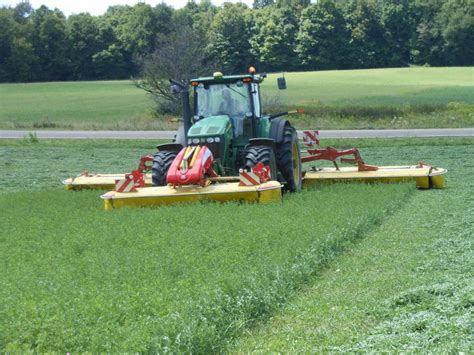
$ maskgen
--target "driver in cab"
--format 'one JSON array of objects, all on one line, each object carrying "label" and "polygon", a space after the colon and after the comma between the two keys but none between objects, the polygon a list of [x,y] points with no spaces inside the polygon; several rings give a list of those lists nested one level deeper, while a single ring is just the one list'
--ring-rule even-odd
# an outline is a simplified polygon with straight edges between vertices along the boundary
[{"label": "driver in cab", "polygon": [[243,133],[243,120],[245,113],[240,103],[232,97],[230,90],[226,88],[222,92],[222,102],[220,103],[218,112],[221,114],[228,115],[231,119],[235,134],[236,137]]},{"label": "driver in cab", "polygon": [[234,116],[236,111],[237,111],[237,102],[232,96],[229,89],[224,89],[222,92],[222,101],[220,104],[219,109],[219,113],[228,115],[229,116]]}]

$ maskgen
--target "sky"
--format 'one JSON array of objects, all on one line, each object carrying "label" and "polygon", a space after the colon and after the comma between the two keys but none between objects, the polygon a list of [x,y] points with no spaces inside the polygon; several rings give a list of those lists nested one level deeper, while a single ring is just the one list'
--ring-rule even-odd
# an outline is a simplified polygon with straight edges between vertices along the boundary
[{"label": "sky", "polygon": [[[93,15],[102,15],[110,5],[133,5],[140,1],[137,0],[30,0],[30,2],[35,9],[45,4],[50,9],[58,8],[67,16],[73,13],[88,12]],[[187,2],[187,0],[143,0],[140,2],[145,2],[146,4],[155,5],[163,2],[177,9],[184,6]],[[241,2],[245,3],[250,6],[253,4],[253,0],[212,0],[212,3],[216,5],[220,5],[225,1],[234,3]],[[0,6],[14,6],[21,1],[19,0],[0,0]]]}]

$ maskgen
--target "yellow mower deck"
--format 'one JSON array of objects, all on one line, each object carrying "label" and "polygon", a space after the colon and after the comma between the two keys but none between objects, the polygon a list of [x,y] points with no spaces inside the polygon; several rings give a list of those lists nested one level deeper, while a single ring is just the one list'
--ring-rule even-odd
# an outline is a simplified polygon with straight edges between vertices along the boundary
[{"label": "yellow mower deck", "polygon": [[[66,190],[80,190],[84,189],[101,190],[111,190],[115,188],[115,181],[120,180],[125,178],[125,174],[92,174],[88,175],[81,175],[77,177],[67,179],[62,182],[64,185]],[[152,181],[151,174],[145,174],[145,182],[146,186],[152,186]]]},{"label": "yellow mower deck", "polygon": [[[122,193],[111,190],[100,197],[104,200],[104,209],[109,210],[128,206],[139,207],[166,205],[185,202],[206,201],[214,201],[223,202],[228,201],[265,202],[277,201],[281,200],[281,187],[280,183],[273,181],[254,186],[239,186],[239,182],[233,182],[239,177],[216,178],[212,179],[214,183],[206,187],[191,186],[187,187],[172,188],[168,186],[158,187],[151,187],[151,176],[147,174],[145,180],[148,187],[138,188],[136,192],[130,192]],[[424,189],[445,187],[445,175],[448,170],[441,168],[433,168],[429,166],[384,166],[375,171],[358,171],[357,167],[345,167],[338,170],[334,168],[324,168],[308,171],[305,175],[303,182],[303,187],[309,187],[314,185],[341,182],[385,183],[408,181],[415,181],[418,188]],[[63,181],[65,188],[69,190],[92,189],[104,189],[113,190],[115,186],[115,181],[124,178],[125,174],[94,174],[85,175]]]},{"label": "yellow mower deck", "polygon": [[220,202],[231,201],[241,201],[266,203],[281,200],[281,187],[280,183],[273,181],[269,181],[260,185],[252,186],[239,186],[239,183],[218,183],[203,187],[192,186],[188,187],[172,188],[167,186],[155,187],[138,188],[136,192],[121,193],[113,191],[109,191],[100,197],[104,200],[104,208],[107,210],[124,207],[140,207],[166,205],[184,202],[207,201],[216,201]]},{"label": "yellow mower deck", "polygon": [[341,182],[348,182],[385,183],[408,181],[415,181],[417,187],[422,189],[437,188],[445,188],[445,175],[448,170],[441,168],[435,168],[428,166],[383,166],[374,171],[358,171],[357,167],[340,168],[339,171],[334,168],[324,168],[314,171],[307,172],[304,177],[303,186],[313,186],[319,184]]},{"label": "yellow mower deck", "polygon": [[[338,171],[334,168],[324,168],[314,171],[308,171],[305,175],[303,183],[304,187],[327,183],[355,181],[373,183],[385,183],[407,181],[414,180],[418,188],[443,188],[445,185],[445,175],[448,170],[441,168],[434,168],[427,166],[382,166],[376,171],[359,172],[356,167],[343,167]],[[92,189],[103,190],[113,190],[115,186],[115,181],[124,178],[125,174],[94,174],[86,176],[80,176],[64,180],[65,189],[70,190]],[[145,183],[147,187],[151,187],[151,174],[145,174]],[[238,181],[238,176],[234,178]]]}]

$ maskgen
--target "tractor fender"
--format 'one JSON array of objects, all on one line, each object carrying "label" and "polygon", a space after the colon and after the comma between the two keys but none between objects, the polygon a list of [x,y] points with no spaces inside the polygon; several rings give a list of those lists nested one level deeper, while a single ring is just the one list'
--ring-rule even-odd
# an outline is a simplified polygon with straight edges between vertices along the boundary
[{"label": "tractor fender", "polygon": [[177,143],[165,143],[167,144],[163,144],[157,145],[157,149],[160,151],[165,151],[180,152],[183,147],[181,144]]},{"label": "tractor fender", "polygon": [[249,142],[247,146],[268,146],[274,149],[275,149],[275,143],[274,139],[270,138],[252,138],[254,139],[249,139]]},{"label": "tractor fender", "polygon": [[283,141],[283,136],[285,127],[290,126],[291,126],[289,121],[285,119],[281,118],[276,118],[272,120],[271,119],[271,123],[269,133],[269,138],[270,138],[277,144],[282,143]]}]

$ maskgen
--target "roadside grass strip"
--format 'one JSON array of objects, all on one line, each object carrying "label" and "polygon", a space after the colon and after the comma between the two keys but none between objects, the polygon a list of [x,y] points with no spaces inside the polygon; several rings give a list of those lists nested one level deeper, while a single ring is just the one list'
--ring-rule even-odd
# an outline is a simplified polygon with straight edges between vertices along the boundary
[{"label": "roadside grass strip", "polygon": [[196,204],[150,209],[126,209],[109,213],[103,212],[96,192],[73,192],[54,190],[18,192],[1,195],[0,276],[0,351],[12,352],[32,350],[40,352],[55,351],[146,351],[201,352],[216,351],[253,321],[264,318],[286,302],[287,298],[309,280],[313,274],[356,239],[361,237],[402,204],[415,189],[410,185],[369,186],[365,185],[339,185],[285,197],[283,202],[269,205],[223,204]]},{"label": "roadside grass strip", "polygon": [[[426,157],[449,169],[448,189],[441,191],[426,191],[415,193],[407,203],[346,253],[334,260],[327,269],[311,280],[308,287],[289,300],[287,305],[268,321],[244,331],[241,338],[229,347],[230,351],[244,352],[255,351],[259,353],[278,352],[286,353],[299,352],[307,353],[320,352],[387,352],[400,351],[457,352],[472,353],[474,349],[473,309],[474,303],[474,253],[473,249],[474,225],[474,200],[472,196],[474,166],[470,158],[474,155],[474,145],[462,147],[432,147],[420,150]],[[408,147],[398,147],[397,156],[409,153]]]}]

